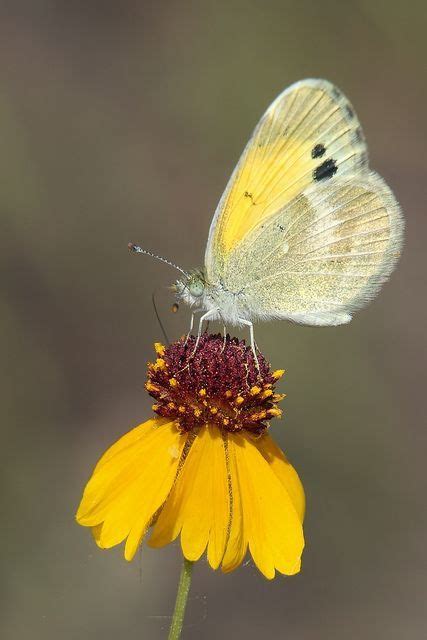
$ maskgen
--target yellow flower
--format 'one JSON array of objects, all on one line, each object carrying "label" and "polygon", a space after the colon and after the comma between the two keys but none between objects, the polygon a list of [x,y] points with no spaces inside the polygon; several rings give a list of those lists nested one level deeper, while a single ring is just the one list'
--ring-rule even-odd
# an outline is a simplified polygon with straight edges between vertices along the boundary
[{"label": "yellow flower", "polygon": [[260,353],[257,368],[251,351],[239,340],[204,334],[195,352],[194,339],[176,342],[166,348],[156,345],[157,353],[161,352],[163,365],[149,365],[147,389],[156,400],[155,410],[158,415],[133,429],[111,446],[99,461],[86,487],[77,514],[78,524],[90,527],[98,547],[109,548],[125,541],[125,559],[131,560],[151,527],[150,547],[161,547],[180,537],[183,554],[188,560],[197,561],[206,550],[210,567],[228,572],[238,567],[249,550],[258,569],[270,580],[277,571],[289,575],[299,572],[303,547],[304,490],[296,472],[267,432],[269,419],[280,414],[275,404],[283,398],[273,391],[277,377]]}]

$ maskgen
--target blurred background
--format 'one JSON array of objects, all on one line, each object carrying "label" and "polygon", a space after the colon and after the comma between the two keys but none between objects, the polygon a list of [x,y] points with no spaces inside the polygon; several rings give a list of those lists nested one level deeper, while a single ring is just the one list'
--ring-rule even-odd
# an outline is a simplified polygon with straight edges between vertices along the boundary
[{"label": "blurred background", "polygon": [[249,562],[231,575],[211,572],[204,559],[196,565],[183,638],[282,638],[304,640],[425,638],[427,633],[425,376],[426,366],[426,117],[427,91],[425,71],[427,14],[424,2],[308,0],[264,2],[75,2],[40,0],[36,2],[1,2],[0,106],[1,308],[3,419],[2,488],[4,492],[1,635],[8,639],[165,639],[181,562],[178,544],[159,551],[145,548],[131,565],[123,561],[122,548],[100,552],[87,531],[73,522],[84,484],[101,452],[124,432],[149,417],[151,402],[144,390],[146,360],[153,357],[152,343],[162,337],[151,305],[151,292],[159,287],[159,306],[171,338],[183,334],[189,323],[188,309],[171,314],[172,297],[166,288],[176,274],[163,264],[127,254],[127,242],[139,242],[186,267],[201,266],[211,217],[237,159],[262,112],[283,88],[304,76],[325,77],[337,84],[354,103],[367,137],[372,165],[393,187],[407,218],[406,246],[399,267],[377,300],[345,327],[316,329],[275,323],[256,328],[257,342],[275,366],[287,368],[280,390],[286,391],[285,420],[274,424],[271,431],[299,471],[307,492],[306,548],[301,575],[267,582]]}]

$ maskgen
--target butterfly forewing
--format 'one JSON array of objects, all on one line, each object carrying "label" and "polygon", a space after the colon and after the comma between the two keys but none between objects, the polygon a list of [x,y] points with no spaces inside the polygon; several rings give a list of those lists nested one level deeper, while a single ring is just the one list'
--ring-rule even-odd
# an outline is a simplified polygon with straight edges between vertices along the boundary
[{"label": "butterfly forewing", "polygon": [[205,259],[208,278],[213,281],[221,279],[229,255],[253,228],[268,219],[311,185],[331,181],[340,176],[367,171],[368,163],[366,146],[359,122],[351,105],[338,89],[325,80],[305,80],[292,85],[275,100],[261,119],[243,153],[220,202],[212,222]]}]

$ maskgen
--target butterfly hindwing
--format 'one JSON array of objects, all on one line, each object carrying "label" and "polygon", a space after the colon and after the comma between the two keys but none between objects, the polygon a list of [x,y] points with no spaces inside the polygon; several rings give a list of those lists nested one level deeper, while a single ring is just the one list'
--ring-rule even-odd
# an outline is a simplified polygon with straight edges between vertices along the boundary
[{"label": "butterfly hindwing", "polygon": [[260,318],[277,317],[314,325],[341,324],[350,321],[352,311],[362,306],[372,298],[393,270],[401,249],[403,233],[403,219],[393,193],[379,175],[372,172],[340,176],[333,180],[310,186],[267,220],[247,234],[229,256],[224,266],[223,279],[231,289],[238,292],[240,302],[250,308],[252,316]]},{"label": "butterfly hindwing", "polygon": [[368,170],[367,150],[360,124],[350,103],[338,89],[325,80],[303,80],[286,89],[270,106],[255,129],[233,173],[217,209],[211,226],[205,259],[207,277],[213,282],[221,279],[230,254],[253,228],[268,219],[311,185],[327,183],[347,174],[363,173]]}]

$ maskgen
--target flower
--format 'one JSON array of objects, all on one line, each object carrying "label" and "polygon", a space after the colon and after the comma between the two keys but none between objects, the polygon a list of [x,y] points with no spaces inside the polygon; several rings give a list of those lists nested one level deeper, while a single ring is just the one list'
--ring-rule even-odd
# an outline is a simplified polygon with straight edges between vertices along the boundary
[{"label": "flower", "polygon": [[289,575],[299,572],[304,543],[302,525],[305,505],[303,488],[296,472],[268,433],[269,419],[282,415],[277,403],[285,396],[275,393],[275,384],[284,372],[280,370],[273,372],[260,352],[257,367],[252,350],[236,338],[203,334],[196,349],[195,338],[181,339],[166,348],[158,342],[155,346],[157,359],[148,366],[147,390],[155,400],[153,410],[157,416],[136,427],[113,444],[100,459],[86,487],[76,517],[79,524],[90,527],[98,547],[110,548],[126,540],[124,556],[130,562],[151,527],[150,547],[162,547],[180,536],[183,554],[188,560],[197,561],[207,549],[207,559],[213,569],[220,567],[225,572],[232,571],[242,563],[248,548],[258,569],[270,580],[277,571]]}]

